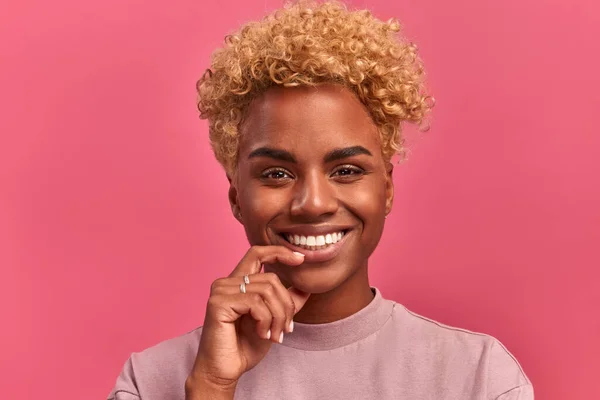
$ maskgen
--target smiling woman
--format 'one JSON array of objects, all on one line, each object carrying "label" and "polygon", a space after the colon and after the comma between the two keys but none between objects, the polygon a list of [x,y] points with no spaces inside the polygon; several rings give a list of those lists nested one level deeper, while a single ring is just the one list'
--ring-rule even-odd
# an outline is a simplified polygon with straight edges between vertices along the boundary
[{"label": "smiling woman", "polygon": [[398,303],[385,299],[380,291],[369,284],[368,262],[381,237],[386,217],[393,207],[392,155],[402,151],[401,122],[422,123],[432,104],[423,86],[423,69],[413,45],[402,42],[397,21],[381,22],[366,11],[350,11],[338,3],[317,4],[301,2],[247,25],[226,40],[225,47],[215,53],[210,69],[198,83],[200,113],[209,121],[211,141],[217,159],[224,167],[230,183],[229,200],[233,214],[243,226],[251,247],[229,276],[213,281],[203,327],[131,356],[108,399],[499,399],[533,399],[532,385],[517,362],[497,340],[489,336],[446,326],[411,312]]},{"label": "smiling woman", "polygon": [[[367,261],[381,237],[385,215],[390,212],[393,198],[392,165],[383,158],[377,128],[366,109],[353,93],[340,85],[322,84],[315,87],[273,88],[255,99],[240,130],[239,157],[231,182],[229,196],[235,215],[237,211],[251,245],[279,245],[304,253],[304,264],[293,268],[277,263],[265,265],[265,271],[274,272],[286,287],[292,287],[313,295],[295,318],[309,322],[328,322],[351,315],[368,304],[373,299],[367,279]],[[323,312],[331,307],[331,295],[349,299],[330,316]],[[288,235],[298,236],[298,244],[295,240],[287,240]]]}]

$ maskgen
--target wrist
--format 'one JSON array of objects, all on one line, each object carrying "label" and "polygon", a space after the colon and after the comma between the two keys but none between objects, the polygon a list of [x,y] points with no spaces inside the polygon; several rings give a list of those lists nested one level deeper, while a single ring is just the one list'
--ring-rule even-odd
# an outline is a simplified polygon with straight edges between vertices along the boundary
[{"label": "wrist", "polygon": [[210,399],[217,400],[233,399],[237,385],[237,380],[230,380],[206,376],[189,376],[185,383],[186,400],[199,400]]}]

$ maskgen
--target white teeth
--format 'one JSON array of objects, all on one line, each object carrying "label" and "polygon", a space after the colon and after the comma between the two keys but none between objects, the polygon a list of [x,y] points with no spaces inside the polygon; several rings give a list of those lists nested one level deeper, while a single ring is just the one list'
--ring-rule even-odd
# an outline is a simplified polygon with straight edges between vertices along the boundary
[{"label": "white teeth", "polygon": [[297,246],[306,248],[310,250],[317,250],[328,247],[330,245],[336,243],[340,241],[345,234],[342,232],[337,232],[335,233],[331,233],[324,235],[310,236],[306,236],[294,234],[285,234],[285,238],[291,243]]}]

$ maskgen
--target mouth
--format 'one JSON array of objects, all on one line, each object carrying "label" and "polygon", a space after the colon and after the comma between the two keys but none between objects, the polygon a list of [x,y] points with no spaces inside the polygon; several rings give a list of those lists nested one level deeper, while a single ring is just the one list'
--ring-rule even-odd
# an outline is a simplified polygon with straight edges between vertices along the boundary
[{"label": "mouth", "polygon": [[348,230],[343,230],[320,235],[303,235],[288,233],[279,233],[286,241],[295,246],[307,250],[314,251],[327,248],[335,244],[343,239]]},{"label": "mouth", "polygon": [[304,263],[316,263],[328,261],[334,258],[339,254],[349,235],[352,229],[342,229],[331,232],[311,235],[287,232],[282,232],[278,233],[281,244],[295,251],[303,253],[305,256]]}]

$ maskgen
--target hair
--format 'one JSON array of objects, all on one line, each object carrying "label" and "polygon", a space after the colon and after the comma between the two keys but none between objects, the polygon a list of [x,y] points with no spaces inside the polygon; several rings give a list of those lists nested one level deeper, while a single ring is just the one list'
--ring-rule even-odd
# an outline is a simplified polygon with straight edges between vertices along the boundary
[{"label": "hair", "polygon": [[429,126],[423,127],[426,115],[433,105],[433,98],[426,93],[424,82],[424,68],[417,54],[417,46],[400,36],[401,26],[395,18],[384,22],[377,19],[367,10],[349,11],[344,4],[334,0],[322,3],[301,0],[276,11],[261,20],[247,23],[236,32],[226,36],[224,45],[212,54],[211,65],[197,82],[198,104],[201,119],[208,119],[210,142],[216,158],[228,174],[234,174],[237,163],[239,140],[239,128],[253,99],[272,87],[314,86],[325,83],[339,84],[354,92],[372,117],[380,136],[382,155],[387,162],[397,153],[404,156],[401,122],[419,123],[421,132],[427,130]]}]

